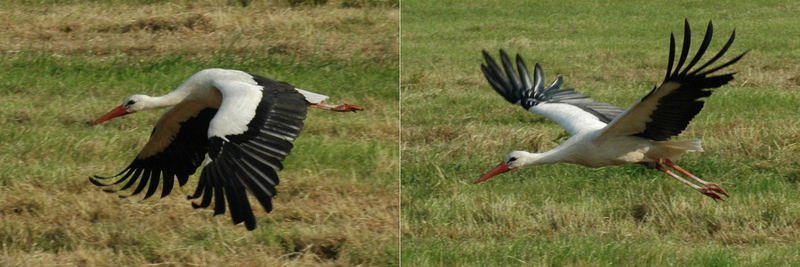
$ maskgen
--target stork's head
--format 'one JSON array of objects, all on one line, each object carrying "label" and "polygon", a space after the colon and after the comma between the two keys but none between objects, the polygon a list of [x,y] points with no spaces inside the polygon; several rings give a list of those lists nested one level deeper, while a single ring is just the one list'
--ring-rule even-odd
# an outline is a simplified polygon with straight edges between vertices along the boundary
[{"label": "stork's head", "polygon": [[502,173],[524,167],[528,165],[533,159],[533,154],[528,152],[522,151],[511,151],[504,159],[504,160],[493,169],[474,182],[476,184],[487,180],[493,177]]},{"label": "stork's head", "polygon": [[149,96],[136,94],[138,95],[132,95],[125,99],[122,104],[96,120],[91,124],[96,125],[105,121],[121,116],[137,112],[146,109],[147,100]]}]

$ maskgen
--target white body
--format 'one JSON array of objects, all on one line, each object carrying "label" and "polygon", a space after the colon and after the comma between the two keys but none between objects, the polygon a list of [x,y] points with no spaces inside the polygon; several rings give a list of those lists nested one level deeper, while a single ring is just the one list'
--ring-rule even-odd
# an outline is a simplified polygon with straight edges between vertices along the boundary
[{"label": "white body", "polygon": [[563,162],[581,165],[595,168],[607,166],[646,162],[667,158],[674,158],[687,151],[702,151],[699,140],[694,140],[682,142],[678,141],[653,141],[634,136],[616,136],[597,139],[603,132],[604,128],[580,132],[553,149],[543,153],[530,153],[524,158],[523,167]]},{"label": "white body", "polygon": [[[163,96],[155,97],[140,95],[133,95],[124,102],[134,99],[137,103],[127,109],[131,112],[143,110],[167,107],[172,109],[181,103],[194,102],[204,107],[218,108],[216,115],[209,124],[208,137],[214,136],[223,137],[227,135],[240,134],[247,130],[247,125],[255,115],[256,108],[261,101],[262,93],[262,88],[253,80],[253,76],[243,71],[224,69],[205,69],[194,74],[173,91]],[[295,88],[299,93],[303,94],[307,102],[317,104],[328,98],[327,96]],[[165,117],[170,113],[170,109],[163,113]]]},{"label": "white body", "polygon": [[[560,89],[562,81],[560,77],[548,88],[543,87],[544,75],[540,66],[536,63],[532,77],[520,55],[516,56],[516,71],[505,51],[500,50],[501,64],[497,63],[487,52],[482,51],[486,64],[481,66],[484,75],[495,91],[511,103],[525,107],[530,112],[544,116],[556,122],[569,132],[571,137],[560,145],[545,153],[533,153],[522,151],[514,151],[508,154],[500,164],[474,182],[479,183],[510,170],[538,165],[563,162],[593,167],[628,164],[643,164],[663,172],[698,191],[715,199],[722,199],[717,193],[728,196],[727,192],[715,184],[703,180],[674,164],[671,159],[689,151],[703,151],[699,140],[681,141],[668,140],[684,131],[693,117],[700,112],[704,104],[700,99],[711,95],[711,90],[726,84],[733,79],[733,73],[714,75],[713,73],[730,65],[741,59],[744,53],[713,68],[706,69],[727,52],[734,39],[733,33],[723,48],[711,59],[693,70],[694,66],[700,61],[711,41],[713,29],[710,21],[704,37],[695,55],[690,60],[689,53],[691,38],[689,23],[685,21],[683,45],[676,65],[676,48],[674,35],[670,35],[670,49],[667,70],[664,81],[625,111],[613,105],[594,101],[570,89]],[[700,187],[673,173],[663,166],[668,166],[705,186]]]},{"label": "white body", "polygon": [[133,188],[133,195],[146,191],[144,198],[149,198],[161,187],[162,198],[170,193],[176,179],[181,187],[202,163],[204,167],[195,192],[189,199],[201,199],[199,204],[193,203],[194,208],[207,207],[214,203],[215,214],[224,213],[228,206],[234,224],[244,222],[248,230],[254,230],[256,223],[248,198],[248,193],[256,198],[266,212],[272,211],[272,201],[279,181],[277,172],[283,169],[282,163],[293,147],[291,143],[301,132],[308,105],[335,111],[355,111],[361,108],[345,104],[336,106],[320,104],[327,96],[291,87],[287,84],[236,70],[218,69],[205,69],[191,76],[173,91],[162,96],[131,95],[122,104],[92,123],[98,124],[116,117],[144,110],[168,107],[157,122],[149,140],[137,157],[127,168],[114,177],[120,177],[110,183],[102,181],[112,177],[91,176],[90,181],[96,185],[115,188],[104,190],[111,192]]}]

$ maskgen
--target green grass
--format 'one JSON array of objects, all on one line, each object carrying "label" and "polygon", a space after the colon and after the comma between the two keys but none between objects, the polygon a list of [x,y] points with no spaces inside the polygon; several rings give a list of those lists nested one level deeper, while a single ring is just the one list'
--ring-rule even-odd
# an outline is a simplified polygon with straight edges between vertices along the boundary
[{"label": "green grass", "polygon": [[[397,9],[380,5],[356,9],[339,7],[337,3],[292,9],[268,7],[270,2],[254,2],[247,8],[204,2],[189,4],[178,1],[142,1],[110,11],[94,1],[48,1],[48,7],[24,1],[3,4],[0,13],[10,14],[11,24],[23,28],[32,20],[47,37],[21,35],[18,27],[0,34],[0,126],[0,243],[0,266],[83,265],[231,265],[254,266],[295,265],[396,265],[398,261],[398,171],[399,167],[398,120],[398,65],[396,33],[382,31],[384,27],[397,29]],[[268,214],[254,205],[259,228],[249,233],[242,225],[233,226],[228,215],[213,217],[211,209],[193,210],[185,197],[194,191],[196,177],[166,198],[141,200],[141,196],[121,199],[89,183],[88,176],[114,174],[125,168],[146,142],[153,125],[163,111],[140,112],[93,127],[87,124],[135,93],[158,95],[168,93],[196,71],[209,67],[239,69],[288,82],[297,87],[329,95],[329,103],[346,102],[366,108],[364,112],[344,114],[310,109],[304,128],[284,166],[273,211]],[[97,30],[102,26],[182,16],[184,8],[205,15],[213,29],[182,28],[170,33],[142,30],[107,32]],[[258,13],[275,22],[308,27],[309,32],[289,36],[287,32],[271,31],[271,38],[251,35],[264,25],[243,29],[225,24]],[[350,42],[345,49],[339,40],[318,41],[323,33],[328,39],[362,33],[374,35],[373,43]],[[59,32],[61,22],[74,26],[76,33]],[[103,16],[103,12],[124,12],[135,18]],[[324,30],[304,22],[330,21]],[[143,43],[152,45],[150,50],[141,51],[133,48]],[[241,41],[235,45],[214,41],[218,39]],[[215,44],[199,44],[192,40],[210,39]],[[280,53],[273,47],[285,47]],[[364,14],[374,14],[366,20]],[[350,49],[364,53],[349,53]]]},{"label": "green grass", "polygon": [[[800,47],[795,44],[800,33],[799,4],[780,1],[669,2],[527,1],[436,1],[402,0],[401,55],[402,151],[401,182],[402,264],[413,266],[446,265],[494,266],[499,265],[788,265],[800,260],[795,252],[800,249],[800,178],[800,142]],[[512,171],[476,186],[471,183],[498,163],[511,150],[545,151],[568,138],[559,125],[509,104],[493,91],[479,70],[483,48],[496,57],[501,48],[512,54],[521,53],[530,67],[539,61],[549,82],[562,74],[566,85],[597,100],[628,108],[663,78],[670,31],[682,38],[684,17],[692,24],[695,50],[709,19],[714,21],[716,35],[709,50],[717,52],[734,28],[738,36],[727,58],[749,49],[749,54],[730,69],[738,73],[735,80],[706,99],[706,107],[678,139],[702,138],[706,152],[686,154],[676,163],[707,180],[717,182],[732,194],[726,202],[715,202],[659,172],[633,165],[595,169],[563,164]]]}]

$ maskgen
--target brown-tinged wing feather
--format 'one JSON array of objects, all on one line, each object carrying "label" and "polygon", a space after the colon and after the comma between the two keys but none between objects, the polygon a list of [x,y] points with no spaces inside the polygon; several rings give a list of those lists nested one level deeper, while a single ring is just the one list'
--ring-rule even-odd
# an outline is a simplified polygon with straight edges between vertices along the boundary
[{"label": "brown-tinged wing feather", "polygon": [[[201,164],[208,149],[208,139],[207,134],[208,124],[215,114],[217,109],[212,104],[194,101],[184,101],[166,111],[158,121],[149,140],[137,157],[127,168],[115,176],[109,177],[94,176],[89,179],[97,186],[110,187],[103,189],[108,192],[115,192],[128,189],[138,182],[138,185],[130,195],[135,195],[143,191],[149,182],[148,189],[144,198],[148,198],[156,192],[159,183],[163,180],[162,191],[162,198],[171,192],[176,176],[181,187]],[[107,180],[118,176],[123,176],[112,183],[106,183],[100,180]],[[126,183],[118,188],[110,188],[123,183]]]}]

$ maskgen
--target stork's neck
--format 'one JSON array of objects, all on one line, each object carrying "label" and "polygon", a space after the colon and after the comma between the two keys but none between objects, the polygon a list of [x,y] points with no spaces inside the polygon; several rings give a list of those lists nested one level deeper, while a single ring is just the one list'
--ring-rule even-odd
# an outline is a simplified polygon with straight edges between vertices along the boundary
[{"label": "stork's neck", "polygon": [[205,72],[200,72],[192,76],[174,90],[167,94],[160,96],[150,96],[148,99],[149,104],[148,109],[164,108],[165,107],[173,106],[181,102],[189,96],[193,94],[193,98],[204,98],[209,92],[212,87],[210,83],[210,79]]},{"label": "stork's neck", "polygon": [[179,103],[185,99],[189,92],[184,92],[179,90],[175,90],[165,95],[159,96],[148,96],[147,99],[148,104],[146,109],[155,109],[173,106]]},{"label": "stork's neck", "polygon": [[526,156],[522,159],[523,163],[522,167],[530,167],[534,166],[552,164],[562,162],[564,161],[563,154],[557,148],[541,153],[535,153],[527,152]]}]

